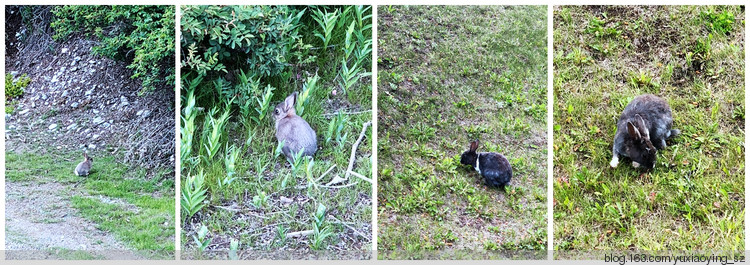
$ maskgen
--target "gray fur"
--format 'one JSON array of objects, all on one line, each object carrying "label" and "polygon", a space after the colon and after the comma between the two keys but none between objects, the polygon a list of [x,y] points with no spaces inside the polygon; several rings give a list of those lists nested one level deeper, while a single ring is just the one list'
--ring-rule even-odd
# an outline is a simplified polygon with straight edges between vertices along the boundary
[{"label": "gray fur", "polygon": [[282,102],[278,104],[274,110],[273,116],[275,121],[276,135],[277,140],[284,143],[282,151],[288,159],[292,159],[295,154],[303,150],[303,155],[312,157],[317,150],[317,137],[315,132],[306,121],[297,115],[294,107],[297,97],[297,91],[290,95]]},{"label": "gray fur", "polygon": [[74,171],[76,175],[81,176],[88,176],[90,172],[92,165],[93,159],[88,156],[87,153],[84,153],[84,161],[78,164]]}]

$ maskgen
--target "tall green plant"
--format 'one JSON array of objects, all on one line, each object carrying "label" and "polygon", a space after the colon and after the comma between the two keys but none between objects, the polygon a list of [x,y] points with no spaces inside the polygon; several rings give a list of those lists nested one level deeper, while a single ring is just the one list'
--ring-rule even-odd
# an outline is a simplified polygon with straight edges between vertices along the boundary
[{"label": "tall green plant", "polygon": [[[325,143],[327,144],[336,139],[341,146],[343,144],[342,139],[347,139],[346,135],[342,135],[342,133],[348,120],[348,116],[345,115],[339,112],[333,118],[329,123],[328,129],[325,134]],[[348,132],[343,133],[348,135]]]},{"label": "tall green plant", "polygon": [[186,100],[183,100],[184,103],[181,117],[182,124],[180,128],[181,137],[180,154],[182,162],[182,168],[186,167],[190,169],[194,168],[197,163],[197,159],[192,154],[194,137],[197,127],[196,129],[195,121],[198,115],[198,110],[196,107],[196,101],[194,93],[195,87],[197,85],[201,82],[202,78],[198,78],[188,83],[189,88],[187,94]]},{"label": "tall green plant", "polygon": [[237,172],[236,171],[236,166],[240,153],[240,149],[233,145],[230,147],[225,147],[225,151],[224,162],[225,166],[226,174],[223,178],[218,178],[218,186],[217,184],[219,190],[224,190],[230,186],[234,181],[237,177],[236,176]]},{"label": "tall green plant", "polygon": [[372,49],[372,41],[370,37],[366,36],[371,27],[371,23],[367,23],[365,19],[371,19],[371,15],[364,15],[369,10],[360,6],[354,8],[353,16],[342,16],[342,21],[351,21],[345,32],[344,40],[342,49],[343,53],[339,74],[339,84],[345,94],[358,82],[359,78],[370,74],[364,69],[363,65],[370,61]]},{"label": "tall green plant", "polygon": [[315,76],[308,78],[303,86],[301,93],[299,93],[295,107],[296,115],[302,116],[305,110],[305,106],[309,103],[310,99],[315,92],[319,78],[317,74]]},{"label": "tall green plant", "polygon": [[356,17],[355,21],[357,22],[357,25],[360,32],[363,32],[372,28],[372,24],[370,23],[366,23],[366,21],[371,21],[372,17],[371,11],[370,13],[371,6],[367,5],[369,6],[357,5],[359,6],[354,6],[354,13]]},{"label": "tall green plant", "polygon": [[346,93],[356,84],[360,77],[360,73],[362,69],[357,61],[353,62],[352,66],[348,66],[347,62],[343,58],[339,75],[340,76],[339,83],[344,93]]},{"label": "tall green plant", "polygon": [[257,105],[255,108],[257,115],[256,117],[250,117],[258,124],[265,120],[272,108],[271,104],[271,100],[273,96],[273,91],[275,88],[269,85],[265,89],[262,97],[256,99]]},{"label": "tall green plant", "polygon": [[317,22],[319,26],[319,30],[315,31],[314,35],[321,39],[323,44],[323,50],[326,51],[328,47],[328,45],[332,38],[332,34],[338,20],[339,15],[339,11],[329,12],[326,10],[316,9],[313,13],[313,19]]},{"label": "tall green plant", "polygon": [[224,111],[222,115],[216,118],[214,117],[219,110],[219,107],[212,108],[204,123],[204,128],[208,129],[204,135],[201,146],[204,154],[203,158],[206,164],[211,164],[216,154],[218,154],[221,145],[221,141],[225,126],[229,118],[231,110],[231,101],[224,107]]},{"label": "tall green plant", "polygon": [[195,214],[200,211],[203,207],[203,203],[207,196],[207,190],[204,186],[204,174],[201,170],[198,175],[188,175],[185,179],[186,181],[182,189],[181,204],[184,214],[183,216],[188,220]]}]

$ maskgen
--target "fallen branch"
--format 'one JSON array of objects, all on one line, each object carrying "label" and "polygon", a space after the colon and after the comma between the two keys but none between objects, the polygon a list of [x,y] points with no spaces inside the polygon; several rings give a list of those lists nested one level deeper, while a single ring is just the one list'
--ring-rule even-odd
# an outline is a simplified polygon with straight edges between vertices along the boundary
[{"label": "fallen branch", "polygon": [[229,211],[235,212],[239,212],[241,210],[233,207],[228,207],[222,206],[216,205],[218,206],[214,206],[212,207],[218,208]]},{"label": "fallen branch", "polygon": [[364,122],[362,130],[357,140],[352,147],[348,167],[345,174],[343,178],[337,175],[329,182],[325,184],[318,185],[317,183],[335,167],[335,165],[330,168],[316,180],[313,184],[317,189],[317,187],[330,188],[340,188],[352,186],[356,185],[358,183],[352,183],[345,185],[338,186],[335,184],[339,184],[349,180],[349,174],[353,175],[372,184],[374,184],[372,180],[356,172],[352,171],[354,163],[356,156],[356,151],[366,133],[367,128],[371,125],[371,121],[369,121],[365,123]]},{"label": "fallen branch", "polygon": [[349,171],[348,173],[355,176],[356,177],[357,177],[370,183],[373,184],[373,181],[371,179],[364,176],[360,174],[353,171]]},{"label": "fallen branch", "polygon": [[331,186],[327,185],[320,185],[317,187],[328,188],[343,188],[353,186],[359,184],[357,183],[348,183],[350,184],[342,185]]},{"label": "fallen branch", "polygon": [[309,235],[314,234],[314,231],[312,230],[306,230],[302,231],[295,232],[289,233],[287,233],[286,236],[287,239],[291,238],[295,238]]},{"label": "fallen branch", "polygon": [[326,113],[322,115],[325,117],[334,116],[339,114],[339,113],[347,115],[355,115],[359,114],[368,113],[372,111],[373,110],[366,110],[364,111],[344,112]]},{"label": "fallen branch", "polygon": [[[279,222],[281,223],[276,223],[268,225],[258,228],[248,231],[244,231],[239,234],[240,235],[247,235],[254,232],[259,231],[263,231],[268,228],[275,227],[279,226],[280,225],[290,224],[292,222]],[[252,234],[255,235],[259,235],[257,234]],[[265,233],[264,231],[263,233]],[[261,232],[260,234],[262,234]]]},{"label": "fallen branch", "polygon": [[348,179],[341,178],[340,176],[336,175],[330,182],[324,185],[325,186],[331,186],[342,183]]},{"label": "fallen branch", "polygon": [[331,48],[335,47],[342,44],[332,44],[332,45],[321,47],[312,47],[308,49],[313,50],[324,49]]},{"label": "fallen branch", "polygon": [[[318,188],[322,186],[319,184],[318,183],[328,174],[337,166],[335,165],[333,165],[319,177],[316,179],[314,181],[313,179],[311,184],[317,189]],[[309,185],[299,185],[295,187],[296,189],[301,190],[308,188]]]},{"label": "fallen branch", "polygon": [[[213,207],[225,210],[232,212],[239,212],[243,210],[232,207],[218,206],[213,206]],[[248,212],[244,214],[247,214],[258,218],[265,219],[269,219],[269,217],[258,215],[252,212]]]},{"label": "fallen branch", "polygon": [[323,177],[324,177],[337,166],[335,164],[332,166],[326,171],[317,179],[315,181],[316,183],[323,179]]},{"label": "fallen branch", "polygon": [[[353,145],[350,157],[349,163],[344,179],[348,179],[350,174],[352,171],[356,155],[356,151],[359,145],[364,137],[366,133],[367,128],[371,125],[371,121],[369,121],[365,123],[364,122],[362,130],[357,140]],[[368,182],[372,183],[372,180]]]},{"label": "fallen branch", "polygon": [[331,216],[336,222],[333,223],[337,223],[343,225],[351,230],[357,235],[362,237],[366,239],[371,239],[371,238],[361,233],[356,229],[352,227],[346,223],[341,221],[337,218],[335,216]]}]

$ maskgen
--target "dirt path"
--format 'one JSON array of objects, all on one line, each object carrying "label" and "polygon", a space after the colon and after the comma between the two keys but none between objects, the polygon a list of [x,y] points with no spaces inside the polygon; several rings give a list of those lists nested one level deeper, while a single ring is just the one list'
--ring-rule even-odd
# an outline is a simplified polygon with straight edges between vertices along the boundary
[{"label": "dirt path", "polygon": [[77,210],[73,208],[69,200],[71,196],[81,194],[71,185],[63,185],[58,183],[18,182],[7,181],[6,189],[6,259],[64,259],[74,257],[89,256],[99,259],[145,259],[134,251],[126,250],[125,246],[112,235],[96,228],[96,224],[88,221],[77,215]]}]

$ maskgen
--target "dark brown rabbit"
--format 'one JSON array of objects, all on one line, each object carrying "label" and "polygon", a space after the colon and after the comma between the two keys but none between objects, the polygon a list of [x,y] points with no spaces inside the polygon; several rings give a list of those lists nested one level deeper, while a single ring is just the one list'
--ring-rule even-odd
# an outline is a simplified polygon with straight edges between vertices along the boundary
[{"label": "dark brown rabbit", "polygon": [[656,150],[666,148],[666,139],[678,135],[680,131],[672,128],[673,119],[669,104],[663,99],[651,94],[645,94],[636,97],[627,105],[619,119],[613,145],[613,157],[610,163],[611,167],[617,167],[620,156],[626,157],[632,160],[633,167],[642,167],[649,169],[654,167],[656,159]]}]

